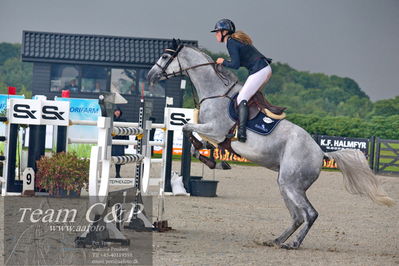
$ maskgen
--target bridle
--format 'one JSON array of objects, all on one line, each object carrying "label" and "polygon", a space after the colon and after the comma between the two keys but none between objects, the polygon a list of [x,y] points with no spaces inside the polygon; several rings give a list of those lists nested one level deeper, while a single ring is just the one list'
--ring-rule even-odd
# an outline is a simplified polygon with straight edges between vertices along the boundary
[{"label": "bridle", "polygon": [[[157,63],[154,64],[161,69],[162,76],[166,79],[168,79],[171,77],[177,77],[181,75],[185,72],[190,79],[191,80],[190,74],[189,74],[188,70],[210,65],[213,65],[215,71],[219,78],[221,79],[225,86],[228,86],[230,81],[226,78],[217,70],[215,66],[216,64],[213,62],[209,62],[193,66],[186,68],[182,68],[178,55],[184,46],[185,45],[178,45],[177,49],[176,50],[168,48],[164,51],[171,55],[169,59],[164,66],[162,66]],[[199,103],[199,105],[206,100],[211,99],[223,97],[227,97],[231,100],[233,99],[228,95],[229,93],[234,87],[238,82],[238,81],[239,80],[235,81],[223,95],[212,96],[203,98]],[[170,73],[167,73],[166,70],[171,63],[172,63],[174,59],[178,59],[177,60],[179,67],[179,71]]]},{"label": "bridle", "polygon": [[[214,65],[215,63],[214,62],[210,62],[201,64],[186,68],[183,69],[180,62],[178,55],[181,50],[184,46],[185,45],[179,45],[176,50],[171,49],[169,48],[165,49],[165,52],[169,53],[171,56],[164,66],[163,67],[157,63],[155,65],[161,68],[163,78],[169,79],[171,76],[176,77],[182,75],[185,71],[189,77],[188,69],[189,70],[194,69],[200,67],[210,65]],[[179,66],[179,71],[177,72],[167,73],[166,70],[171,63],[172,63],[175,58],[177,59]]]}]

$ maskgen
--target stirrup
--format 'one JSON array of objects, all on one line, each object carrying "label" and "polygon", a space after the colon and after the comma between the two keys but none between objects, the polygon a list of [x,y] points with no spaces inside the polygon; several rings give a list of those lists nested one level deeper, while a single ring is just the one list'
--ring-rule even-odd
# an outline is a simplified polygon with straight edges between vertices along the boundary
[{"label": "stirrup", "polygon": [[238,131],[236,126],[233,132],[234,133],[227,134],[226,137],[228,139],[230,139],[230,141],[237,141],[238,139]]}]

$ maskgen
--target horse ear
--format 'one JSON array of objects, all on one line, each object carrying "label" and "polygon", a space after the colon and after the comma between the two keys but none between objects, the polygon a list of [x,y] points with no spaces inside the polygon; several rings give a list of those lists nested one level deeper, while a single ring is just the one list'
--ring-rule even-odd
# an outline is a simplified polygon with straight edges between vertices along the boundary
[{"label": "horse ear", "polygon": [[183,44],[181,40],[179,38],[177,41],[178,45],[182,45]]}]

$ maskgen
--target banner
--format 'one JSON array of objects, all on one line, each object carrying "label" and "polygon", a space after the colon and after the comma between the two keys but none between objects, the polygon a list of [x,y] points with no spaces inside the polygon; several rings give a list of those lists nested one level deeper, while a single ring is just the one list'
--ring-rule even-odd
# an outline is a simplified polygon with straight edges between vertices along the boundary
[{"label": "banner", "polygon": [[66,126],[69,124],[69,102],[57,103],[54,101],[46,100],[24,99],[16,99],[11,98],[8,102],[9,106],[9,124],[39,125]]},{"label": "banner", "polygon": [[[352,138],[344,137],[326,136],[322,135],[317,137],[317,142],[319,145],[323,152],[331,152],[344,149],[357,149],[361,151],[365,154],[366,158],[368,158],[369,152],[369,139],[363,138]],[[328,160],[324,159],[323,167],[328,168],[338,168],[334,160]]]},{"label": "banner", "polygon": [[[0,93],[0,116],[6,116],[7,114],[6,115],[7,100],[10,99],[23,99],[26,97],[23,95],[1,95]],[[5,127],[4,123],[0,123],[0,136],[4,136],[5,134]]]},{"label": "banner", "polygon": [[167,107],[169,108],[165,108],[164,120],[166,124],[166,126],[168,130],[172,130],[176,132],[179,131],[181,132],[184,125],[188,123],[193,123],[194,119],[194,109],[184,108],[171,108]]},{"label": "banner", "polygon": [[[96,121],[101,114],[100,106],[97,99],[92,99],[70,98],[62,98],[56,97],[55,100],[58,101],[69,101],[70,105],[70,112],[69,119],[73,121],[79,120],[90,121]],[[68,127],[68,137],[76,139],[96,139],[98,135],[97,132],[98,130],[96,126],[73,125]]]}]

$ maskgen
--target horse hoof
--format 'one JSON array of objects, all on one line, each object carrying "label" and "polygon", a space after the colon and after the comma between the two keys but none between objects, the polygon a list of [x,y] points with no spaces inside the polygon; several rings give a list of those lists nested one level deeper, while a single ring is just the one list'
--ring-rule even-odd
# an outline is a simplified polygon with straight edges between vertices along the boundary
[{"label": "horse hoof", "polygon": [[288,250],[293,250],[298,248],[296,245],[292,244],[282,244],[281,243],[280,248]]},{"label": "horse hoof", "polygon": [[266,241],[262,243],[263,246],[274,247],[279,247],[279,245],[274,241],[276,240],[268,240],[270,241]]},{"label": "horse hoof", "polygon": [[231,167],[227,162],[224,161],[216,163],[215,167],[214,168],[214,169],[223,170],[230,170],[231,168]]}]

